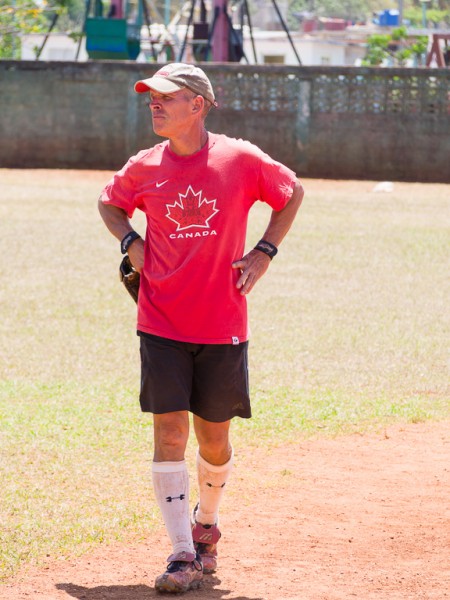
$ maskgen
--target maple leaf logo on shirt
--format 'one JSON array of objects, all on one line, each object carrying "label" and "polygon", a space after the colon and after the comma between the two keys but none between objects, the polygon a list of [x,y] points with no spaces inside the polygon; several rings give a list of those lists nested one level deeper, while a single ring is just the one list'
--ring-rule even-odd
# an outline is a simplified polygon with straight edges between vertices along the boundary
[{"label": "maple leaf logo on shirt", "polygon": [[179,194],[179,201],[171,205],[166,205],[168,212],[165,216],[177,224],[177,231],[194,227],[209,228],[209,221],[219,210],[215,208],[216,199],[209,201],[202,198],[202,192],[195,193],[190,185],[185,194]]}]

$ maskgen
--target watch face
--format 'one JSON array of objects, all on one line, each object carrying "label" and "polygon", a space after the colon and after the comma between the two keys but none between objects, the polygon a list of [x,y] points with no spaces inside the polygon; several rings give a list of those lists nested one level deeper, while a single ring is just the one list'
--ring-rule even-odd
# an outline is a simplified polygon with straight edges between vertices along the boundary
[{"label": "watch face", "polygon": [[278,251],[277,247],[269,242],[264,241],[266,240],[261,240],[254,248],[266,254],[271,258],[272,258],[276,255]]}]

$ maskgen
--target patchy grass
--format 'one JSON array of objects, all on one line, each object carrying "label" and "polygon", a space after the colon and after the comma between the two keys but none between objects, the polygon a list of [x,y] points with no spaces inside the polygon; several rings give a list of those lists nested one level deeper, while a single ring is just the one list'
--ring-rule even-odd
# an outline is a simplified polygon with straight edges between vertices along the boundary
[{"label": "patchy grass", "polygon": [[[21,564],[84,551],[94,545],[133,535],[143,537],[159,523],[150,488],[151,418],[138,410],[139,365],[138,344],[134,329],[135,306],[118,282],[119,248],[100,222],[95,201],[110,173],[65,171],[0,171],[1,318],[0,381],[0,457],[2,468],[2,493],[0,505],[0,578],[13,574]],[[372,182],[305,181],[307,195],[300,215],[264,280],[260,282],[249,299],[252,328],[251,373],[254,419],[233,423],[236,452],[244,454],[248,445],[274,445],[309,436],[362,432],[392,423],[444,419],[450,416],[448,364],[449,314],[447,307],[449,238],[448,185],[395,184],[392,194],[374,194]],[[269,214],[265,207],[256,205],[252,213],[249,247],[262,235]],[[143,219],[137,218],[136,227],[143,233]],[[194,461],[194,443],[187,459]]]}]

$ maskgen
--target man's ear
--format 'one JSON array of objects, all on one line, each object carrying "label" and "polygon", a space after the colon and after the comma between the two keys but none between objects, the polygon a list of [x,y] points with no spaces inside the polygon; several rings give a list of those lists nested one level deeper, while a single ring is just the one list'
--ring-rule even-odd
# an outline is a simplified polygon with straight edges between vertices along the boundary
[{"label": "man's ear", "polygon": [[204,107],[205,101],[203,97],[199,95],[194,98],[193,103],[193,112],[197,113],[202,111]]}]

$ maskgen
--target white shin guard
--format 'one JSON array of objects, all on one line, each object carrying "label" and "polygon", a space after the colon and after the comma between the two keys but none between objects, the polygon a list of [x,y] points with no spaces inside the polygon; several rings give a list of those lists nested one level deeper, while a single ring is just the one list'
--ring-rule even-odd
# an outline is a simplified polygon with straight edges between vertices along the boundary
[{"label": "white shin guard", "polygon": [[201,457],[199,451],[197,451],[197,469],[199,489],[199,504],[196,513],[196,519],[199,523],[213,525],[218,523],[218,517],[220,502],[221,502],[225,487],[233,467],[234,454],[232,449],[231,457],[228,462],[223,465],[216,466],[209,463]]},{"label": "white shin guard", "polygon": [[174,553],[182,552],[195,553],[192,539],[189,504],[189,478],[185,461],[176,462],[153,462],[152,466],[153,484],[155,496],[163,517],[167,532],[171,541]]}]

